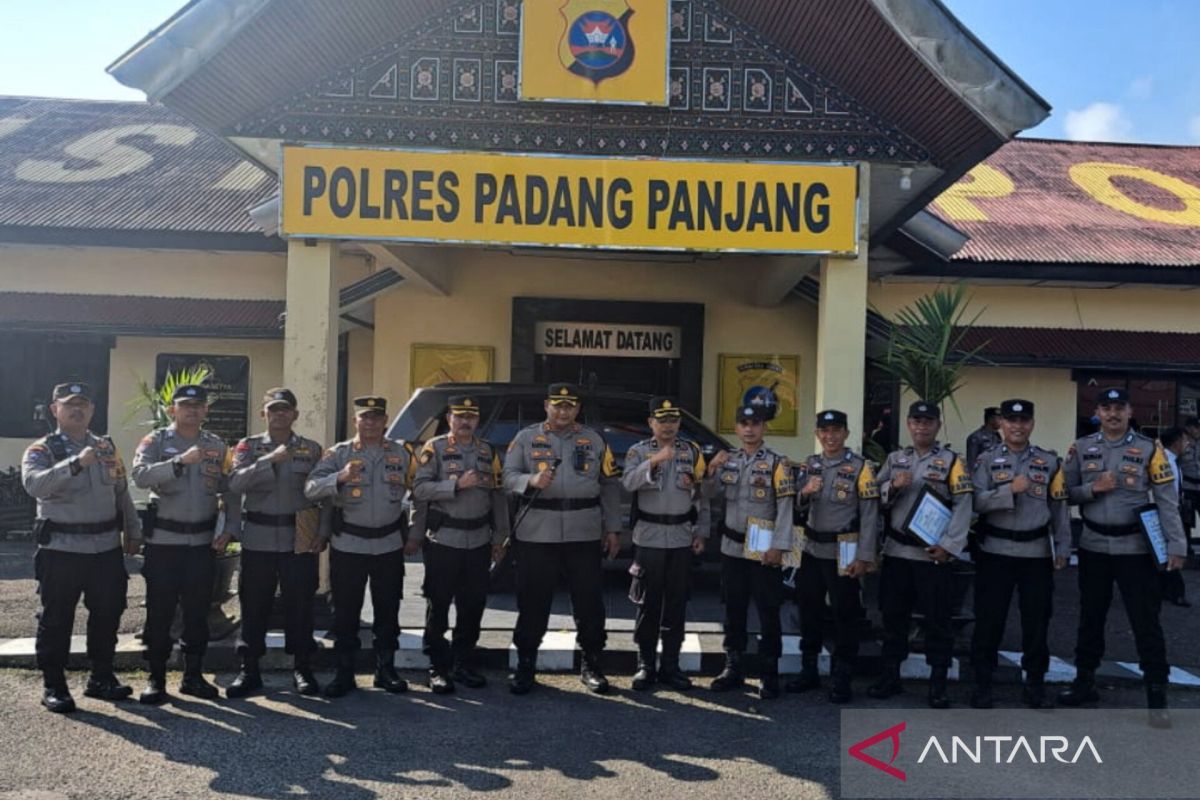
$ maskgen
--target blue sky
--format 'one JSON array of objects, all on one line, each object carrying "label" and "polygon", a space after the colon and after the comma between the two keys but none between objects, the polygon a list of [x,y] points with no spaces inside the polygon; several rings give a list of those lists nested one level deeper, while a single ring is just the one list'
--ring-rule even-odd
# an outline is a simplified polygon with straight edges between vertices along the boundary
[{"label": "blue sky", "polygon": [[[1200,144],[1200,0],[943,0],[982,41],[1053,106],[1052,117],[1029,135],[1089,140]],[[119,85],[103,71],[107,64],[183,4],[183,0],[0,0],[6,23],[0,37],[0,94],[141,100],[141,95]]]}]

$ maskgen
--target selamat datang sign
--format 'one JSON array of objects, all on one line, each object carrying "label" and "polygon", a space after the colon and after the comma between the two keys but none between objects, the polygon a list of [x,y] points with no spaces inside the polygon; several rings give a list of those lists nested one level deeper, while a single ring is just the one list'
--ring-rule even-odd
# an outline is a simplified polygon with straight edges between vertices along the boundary
[{"label": "selamat datang sign", "polygon": [[288,237],[641,250],[856,255],[858,226],[857,169],[854,165],[543,156],[539,155],[284,146],[281,234]]}]

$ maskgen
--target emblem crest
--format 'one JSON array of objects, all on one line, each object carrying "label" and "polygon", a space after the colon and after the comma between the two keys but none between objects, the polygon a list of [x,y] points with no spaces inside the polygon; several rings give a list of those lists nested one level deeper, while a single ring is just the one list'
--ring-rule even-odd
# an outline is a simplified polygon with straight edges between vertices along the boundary
[{"label": "emblem crest", "polygon": [[565,28],[559,47],[560,60],[569,72],[598,84],[605,79],[616,77],[626,72],[633,63],[635,56],[634,42],[629,29],[629,22],[634,12],[625,0],[566,0],[560,8]]}]

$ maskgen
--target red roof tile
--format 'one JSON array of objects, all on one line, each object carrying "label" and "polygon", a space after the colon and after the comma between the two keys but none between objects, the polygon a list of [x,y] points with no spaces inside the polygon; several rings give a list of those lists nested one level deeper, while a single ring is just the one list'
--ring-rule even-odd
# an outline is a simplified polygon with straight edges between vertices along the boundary
[{"label": "red roof tile", "polygon": [[283,330],[280,320],[285,305],[283,301],[206,299],[37,293],[0,292],[0,330],[33,330],[111,334],[256,338],[282,338]]},{"label": "red roof tile", "polygon": [[1200,369],[1200,333],[1177,333],[1133,331],[999,327],[972,327],[962,341],[962,349],[967,352],[986,342],[980,355],[999,365],[1022,365],[1092,367],[1111,365],[1150,367],[1168,366],[1175,370]]}]

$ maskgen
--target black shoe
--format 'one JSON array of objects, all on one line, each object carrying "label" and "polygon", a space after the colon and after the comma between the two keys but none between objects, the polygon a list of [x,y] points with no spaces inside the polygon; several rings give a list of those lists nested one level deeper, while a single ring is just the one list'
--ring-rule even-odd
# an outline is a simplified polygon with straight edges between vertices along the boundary
[{"label": "black shoe", "polygon": [[759,698],[765,700],[774,699],[778,697],[780,693],[780,682],[776,660],[772,659],[770,665],[764,665],[760,674],[760,685],[758,693]]},{"label": "black shoe", "polygon": [[133,691],[131,687],[120,683],[112,671],[93,671],[83,693],[87,697],[111,701],[118,701],[127,699],[132,695]]},{"label": "black shoe", "polygon": [[451,680],[455,683],[474,689],[484,688],[487,684],[487,680],[485,676],[463,663],[457,662],[450,676]]},{"label": "black shoe", "polygon": [[49,712],[62,714],[69,713],[76,709],[76,705],[66,685],[45,686],[41,703]]},{"label": "black shoe", "polygon": [[165,663],[152,663],[150,667],[149,676],[147,685],[139,695],[139,703],[153,705],[160,705],[168,699],[165,677],[166,671]]},{"label": "black shoe", "polygon": [[656,657],[653,653],[648,656],[644,653],[639,653],[637,669],[632,678],[631,687],[636,691],[648,691],[657,681]]},{"label": "black shoe", "polygon": [[902,693],[904,689],[900,679],[898,662],[884,662],[880,678],[866,690],[867,695],[874,699],[886,699]]},{"label": "black shoe", "polygon": [[529,693],[534,687],[536,683],[536,653],[531,654],[518,655],[518,662],[516,668],[509,678],[509,688],[511,693],[517,695],[524,695]]},{"label": "black shoe", "polygon": [[1179,607],[1188,608],[1192,607],[1192,603],[1184,597],[1180,597],[1178,598],[1172,598],[1168,601],[1173,605]]},{"label": "black shoe", "polygon": [[928,696],[928,704],[931,709],[947,709],[951,705],[947,690],[948,671],[946,667],[933,667],[931,675]]},{"label": "black shoe", "polygon": [[373,685],[390,693],[397,694],[406,692],[408,688],[408,682],[400,677],[394,666],[395,651],[387,650],[376,650],[376,668]]},{"label": "black shoe", "polygon": [[185,668],[179,691],[183,694],[209,700],[218,698],[220,694],[219,690],[204,678],[202,668],[202,657],[198,654],[185,654]]},{"label": "black shoe", "polygon": [[293,681],[293,686],[298,693],[305,696],[314,696],[320,693],[321,687],[312,670],[309,655],[298,655],[294,658]]},{"label": "black shoe", "polygon": [[339,653],[336,658],[336,670],[334,678],[324,687],[323,693],[326,698],[339,698],[358,689],[355,674],[355,657],[353,652]]},{"label": "black shoe", "polygon": [[736,651],[727,651],[723,671],[709,684],[712,691],[723,692],[739,689],[745,686],[745,679],[741,664],[741,653]]},{"label": "black shoe", "polygon": [[993,709],[994,703],[992,689],[990,683],[977,683],[974,687],[971,694],[969,702],[971,708],[978,709]]},{"label": "black shoe", "polygon": [[811,665],[805,662],[799,674],[785,682],[784,689],[789,693],[801,693],[815,689],[820,688],[821,683],[819,674],[815,663]]},{"label": "black shoe", "polygon": [[659,683],[677,691],[687,691],[693,688],[693,683],[679,667],[678,657],[663,656],[657,678]]},{"label": "black shoe", "polygon": [[832,685],[828,694],[828,701],[833,704],[845,704],[850,702],[853,697],[851,682],[851,675],[849,671],[837,671],[832,677]]},{"label": "black shoe", "polygon": [[1068,688],[1060,692],[1057,696],[1057,700],[1060,705],[1071,707],[1078,707],[1085,704],[1094,703],[1099,700],[1099,694],[1095,687],[1094,673],[1090,671],[1078,670],[1075,678]]},{"label": "black shoe", "polygon": [[580,678],[582,684],[590,691],[597,694],[604,694],[608,692],[610,687],[609,681],[604,674],[600,665],[601,653],[585,653],[583,657]]},{"label": "black shoe", "polygon": [[226,697],[232,699],[243,698],[262,689],[263,683],[257,661],[246,660],[238,674],[232,682],[226,689]]},{"label": "black shoe", "polygon": [[1054,701],[1046,695],[1044,681],[1041,677],[1036,678],[1027,678],[1027,679],[1022,691],[1022,699],[1025,705],[1033,709],[1050,709],[1055,707]]},{"label": "black shoe", "polygon": [[430,669],[428,673],[428,686],[434,694],[449,694],[455,692],[455,686],[454,682],[444,670],[436,669]]}]

